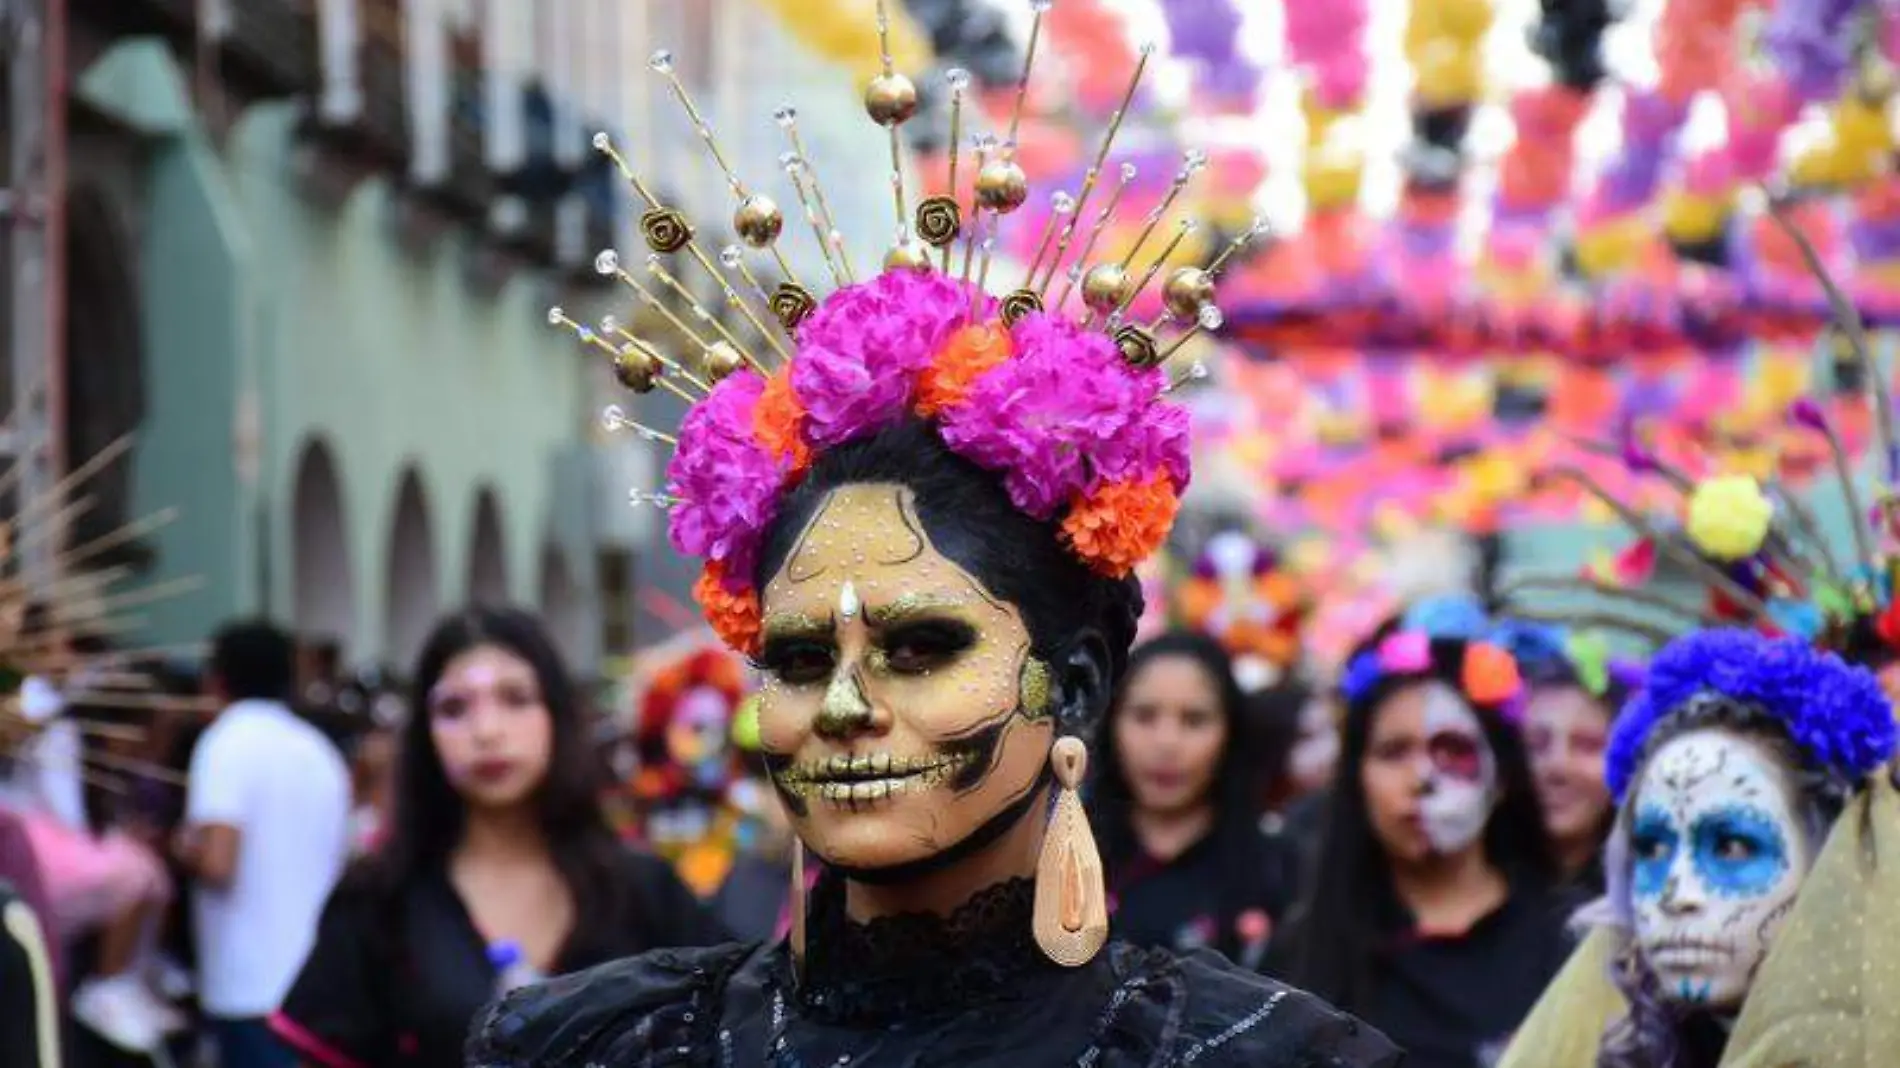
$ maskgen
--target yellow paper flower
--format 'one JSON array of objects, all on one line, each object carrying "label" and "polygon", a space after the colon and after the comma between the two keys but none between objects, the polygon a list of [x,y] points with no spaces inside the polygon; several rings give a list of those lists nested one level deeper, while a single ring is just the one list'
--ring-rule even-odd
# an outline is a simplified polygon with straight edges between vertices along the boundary
[{"label": "yellow paper flower", "polygon": [[1689,501],[1685,532],[1701,553],[1718,560],[1733,561],[1745,559],[1759,551],[1769,531],[1774,507],[1753,477],[1738,474],[1709,478],[1697,485]]},{"label": "yellow paper flower", "polygon": [[1711,240],[1721,232],[1730,214],[1732,200],[1727,196],[1701,196],[1684,191],[1675,191],[1666,196],[1663,208],[1663,225],[1666,233],[1674,241],[1689,244],[1698,244]]},{"label": "yellow paper flower", "polygon": [[1599,277],[1618,271],[1632,263],[1649,234],[1649,222],[1641,217],[1633,214],[1625,218],[1606,222],[1589,228],[1577,236],[1575,254],[1579,269],[1588,276]]}]

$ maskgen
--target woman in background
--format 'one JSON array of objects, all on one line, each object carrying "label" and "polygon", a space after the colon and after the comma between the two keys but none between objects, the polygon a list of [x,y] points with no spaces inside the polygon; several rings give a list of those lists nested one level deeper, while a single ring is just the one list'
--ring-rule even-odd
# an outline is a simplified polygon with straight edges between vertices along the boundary
[{"label": "woman in background", "polygon": [[1135,648],[1128,674],[1111,707],[1100,768],[1091,797],[1091,819],[1098,833],[1116,934],[1132,943],[1183,950],[1209,946],[1244,966],[1258,967],[1273,924],[1292,897],[1290,851],[1261,830],[1259,776],[1251,726],[1226,653],[1211,637],[1177,631]]},{"label": "woman in background", "polygon": [[627,849],[611,833],[599,805],[596,766],[581,703],[556,649],[538,619],[518,610],[476,606],[442,620],[430,636],[415,668],[411,708],[400,739],[393,818],[382,847],[348,873],[325,910],[313,952],[272,1026],[307,1062],[337,1068],[398,1063],[447,1068],[463,1064],[463,1039],[476,1012],[506,987],[535,977],[572,971],[655,947],[716,942],[722,935],[663,861]]},{"label": "woman in background", "polygon": [[1499,646],[1400,630],[1375,640],[1350,660],[1341,684],[1346,703],[1339,776],[1330,797],[1327,827],[1306,896],[1274,944],[1268,970],[1335,1002],[1383,1031],[1408,1052],[1406,1068],[1481,1068],[1500,1051],[1569,950],[1563,901],[1553,890],[1554,868],[1522,740],[1503,712],[1521,697],[1522,681],[1514,660]]}]

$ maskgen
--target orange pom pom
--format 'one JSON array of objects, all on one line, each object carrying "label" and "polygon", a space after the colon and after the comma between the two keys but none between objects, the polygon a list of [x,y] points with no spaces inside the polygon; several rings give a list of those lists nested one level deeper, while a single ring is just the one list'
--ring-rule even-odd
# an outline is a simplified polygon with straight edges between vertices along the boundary
[{"label": "orange pom pom", "polygon": [[762,612],[757,594],[748,585],[740,584],[736,588],[728,584],[721,562],[707,562],[693,590],[693,595],[716,634],[731,648],[746,655],[757,655],[762,629]]},{"label": "orange pom pom", "polygon": [[1498,646],[1475,641],[1467,646],[1461,670],[1461,685],[1467,697],[1475,704],[1483,706],[1499,706],[1516,697],[1522,688],[1522,681],[1516,661],[1508,652]]},{"label": "orange pom pom", "polygon": [[917,384],[914,405],[916,413],[926,418],[934,418],[947,408],[963,401],[979,377],[1011,357],[1013,350],[1007,329],[998,321],[966,327],[953,336],[922,373]]},{"label": "orange pom pom", "polygon": [[1124,577],[1163,544],[1181,504],[1169,475],[1164,470],[1142,481],[1108,483],[1075,501],[1061,525],[1063,539],[1092,570],[1107,577]]},{"label": "orange pom pom", "polygon": [[790,382],[789,364],[778,369],[767,378],[762,392],[753,410],[753,433],[760,446],[776,459],[790,461],[794,475],[802,475],[812,463],[812,453],[802,434],[804,410]]}]

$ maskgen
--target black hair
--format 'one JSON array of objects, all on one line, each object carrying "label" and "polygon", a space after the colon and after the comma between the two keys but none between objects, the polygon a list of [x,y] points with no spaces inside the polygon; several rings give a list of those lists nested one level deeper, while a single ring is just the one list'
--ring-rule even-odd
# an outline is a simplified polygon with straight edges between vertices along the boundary
[{"label": "black hair", "polygon": [[226,624],[214,637],[209,668],[229,700],[266,700],[288,702],[292,700],[296,678],[295,643],[286,631],[265,620],[248,620]]},{"label": "black hair", "polygon": [[1174,630],[1134,648],[1123,685],[1117,688],[1096,754],[1088,804],[1091,825],[1100,845],[1104,869],[1112,887],[1120,873],[1139,860],[1140,848],[1133,826],[1134,797],[1115,742],[1120,713],[1132,682],[1146,666],[1173,657],[1195,662],[1215,689],[1218,710],[1227,728],[1226,741],[1218,757],[1212,787],[1215,820],[1209,835],[1218,854],[1230,861],[1221,868],[1222,884],[1217,893],[1216,948],[1233,958],[1238,954],[1237,920],[1241,913],[1257,904],[1262,896],[1261,881],[1269,875],[1266,864],[1249,862],[1260,855],[1257,741],[1227,651],[1210,636]]},{"label": "black hair", "polygon": [[[1316,863],[1290,937],[1290,981],[1349,1011],[1363,1005],[1378,969],[1379,956],[1407,923],[1393,880],[1390,862],[1372,827],[1361,774],[1375,719],[1393,697],[1412,687],[1436,680],[1458,689],[1467,642],[1441,638],[1431,640],[1431,669],[1423,675],[1389,676],[1347,702],[1342,729],[1340,761]],[[1532,879],[1547,887],[1555,882],[1556,862],[1546,834],[1523,739],[1495,706],[1472,706],[1496,760],[1500,798],[1486,825],[1481,843],[1488,861],[1511,877]],[[1370,648],[1391,629],[1383,628],[1360,647]]]},{"label": "black hair", "polygon": [[[1035,656],[1059,670],[1086,629],[1097,630],[1109,650],[1109,685],[1122,677],[1142,606],[1141,590],[1133,578],[1110,579],[1096,574],[1062,544],[1057,524],[1028,516],[1015,508],[998,476],[953,453],[930,424],[912,418],[872,436],[822,453],[802,482],[788,494],[766,539],[755,577],[755,588],[762,589],[788,558],[807,525],[830,491],[850,484],[889,483],[909,487],[920,519],[934,548],[981,582],[990,594],[1021,609]],[[1064,723],[1064,730],[1086,734],[1092,723]]]},{"label": "black hair", "polygon": [[467,805],[450,782],[433,741],[426,699],[452,661],[477,647],[494,645],[526,661],[533,671],[551,721],[552,745],[547,771],[532,801],[552,861],[574,902],[575,920],[568,946],[571,951],[588,939],[602,942],[589,956],[601,960],[657,941],[652,939],[628,946],[621,941],[645,927],[637,887],[631,886],[624,847],[611,831],[600,803],[600,768],[593,751],[586,714],[559,651],[540,621],[529,612],[509,607],[473,605],[440,620],[429,635],[416,662],[410,694],[410,710],[400,730],[390,837],[358,875],[371,881],[400,924],[402,892],[445,871],[452,853],[462,841]]},{"label": "black hair", "polygon": [[1294,799],[1294,785],[1289,774],[1292,754],[1300,739],[1302,719],[1306,708],[1316,695],[1314,687],[1298,676],[1288,675],[1265,689],[1245,695],[1246,717],[1252,725],[1249,732],[1257,755],[1257,803],[1264,811],[1278,811]]}]

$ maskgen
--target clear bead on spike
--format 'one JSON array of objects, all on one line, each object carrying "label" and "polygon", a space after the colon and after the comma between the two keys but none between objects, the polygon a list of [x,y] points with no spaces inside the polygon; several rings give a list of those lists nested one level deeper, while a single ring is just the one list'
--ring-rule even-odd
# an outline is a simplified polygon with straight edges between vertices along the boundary
[{"label": "clear bead on spike", "polygon": [[801,175],[806,169],[806,165],[803,159],[795,152],[788,151],[780,155],[779,162],[782,168],[789,174],[794,176]]},{"label": "clear bead on spike", "polygon": [[727,245],[721,250],[719,257],[721,264],[728,268],[737,268],[742,261],[743,253],[737,245]]},{"label": "clear bead on spike", "polygon": [[953,67],[948,70],[945,75],[946,82],[952,91],[960,93],[967,89],[971,80],[970,72],[962,68]]},{"label": "clear bead on spike", "polygon": [[611,275],[617,272],[620,266],[617,251],[610,249],[606,249],[598,253],[594,262],[595,271],[602,275]]},{"label": "clear bead on spike", "polygon": [[1206,379],[1209,375],[1209,369],[1205,362],[1200,360],[1196,360],[1189,370],[1189,377],[1195,380],[1201,380]]},{"label": "clear bead on spike", "polygon": [[1138,173],[1136,165],[1131,162],[1125,162],[1121,164],[1119,171],[1120,177],[1123,182],[1130,182],[1134,180]]},{"label": "clear bead on spike", "polygon": [[1048,12],[1053,6],[1055,0],[1031,0],[1030,7],[1033,12],[1039,14]]},{"label": "clear bead on spike", "polygon": [[783,104],[774,110],[773,115],[774,121],[782,128],[789,129],[796,123],[797,111],[795,107],[789,104]]},{"label": "clear bead on spike", "polygon": [[612,149],[612,139],[606,131],[597,131],[592,136],[591,143],[595,150],[604,152]]},{"label": "clear bead on spike", "polygon": [[1197,148],[1187,150],[1185,154],[1185,165],[1191,171],[1198,171],[1206,166],[1208,159],[1206,152]]},{"label": "clear bead on spike", "polygon": [[619,331],[620,323],[616,316],[610,314],[603,317],[600,322],[599,329],[604,334],[611,334]]},{"label": "clear bead on spike", "polygon": [[1268,220],[1263,216],[1256,216],[1251,225],[1248,232],[1249,236],[1257,236],[1266,233],[1269,228]]},{"label": "clear bead on spike", "polygon": [[670,73],[673,68],[673,55],[669,50],[660,49],[653,52],[649,58],[648,65],[653,71],[663,74]]},{"label": "clear bead on spike", "polygon": [[1058,191],[1051,197],[1051,207],[1056,214],[1065,215],[1072,213],[1075,209],[1075,201],[1072,195],[1064,191]]},{"label": "clear bead on spike", "polygon": [[563,308],[559,306],[551,306],[547,312],[547,321],[550,326],[556,326],[561,325],[565,318],[565,314]]},{"label": "clear bead on spike", "polygon": [[987,133],[978,133],[972,137],[972,146],[978,153],[987,153],[993,151],[997,145],[997,140],[994,135]]},{"label": "clear bead on spike", "polygon": [[609,432],[617,432],[626,424],[627,420],[624,409],[618,404],[611,404],[602,409],[600,420],[600,424],[603,429]]},{"label": "clear bead on spike", "polygon": [[1157,50],[1156,42],[1148,41],[1141,45],[1139,50],[1142,56],[1153,56]]},{"label": "clear bead on spike", "polygon": [[1202,329],[1211,331],[1220,329],[1224,322],[1224,315],[1218,307],[1212,304],[1202,305],[1202,307],[1197,314],[1197,321]]}]

